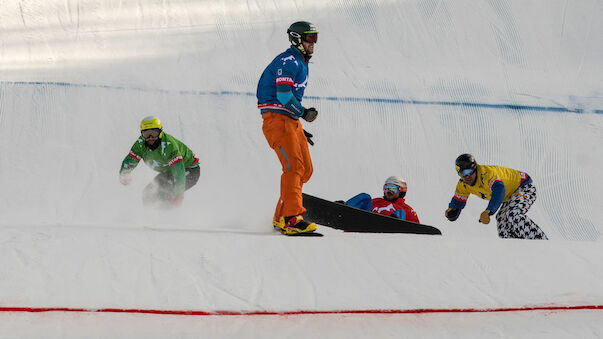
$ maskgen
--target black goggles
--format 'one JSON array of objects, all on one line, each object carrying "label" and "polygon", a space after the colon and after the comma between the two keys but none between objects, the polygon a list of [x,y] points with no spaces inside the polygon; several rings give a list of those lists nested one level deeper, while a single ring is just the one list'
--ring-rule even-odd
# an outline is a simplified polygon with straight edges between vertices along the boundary
[{"label": "black goggles", "polygon": [[297,38],[301,38],[303,41],[311,43],[316,43],[318,38],[318,34],[317,32],[309,33],[304,33],[300,35],[299,33],[295,32],[290,32],[289,34],[294,37]]},{"label": "black goggles", "polygon": [[141,134],[144,139],[153,138],[158,138],[161,132],[161,130],[159,129],[149,129],[141,131]]},{"label": "black goggles", "polygon": [[308,33],[306,34],[302,34],[302,39],[307,42],[312,43],[316,43],[318,39],[318,33]]}]

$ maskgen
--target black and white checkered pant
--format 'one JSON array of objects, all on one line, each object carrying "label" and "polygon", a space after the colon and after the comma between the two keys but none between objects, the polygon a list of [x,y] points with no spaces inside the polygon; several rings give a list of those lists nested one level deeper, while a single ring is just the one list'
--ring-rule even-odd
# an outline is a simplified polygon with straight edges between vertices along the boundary
[{"label": "black and white checkered pant", "polygon": [[536,187],[531,183],[520,187],[513,193],[510,199],[503,203],[496,216],[499,238],[539,239],[548,240],[545,234],[526,214],[529,209],[536,199]]}]

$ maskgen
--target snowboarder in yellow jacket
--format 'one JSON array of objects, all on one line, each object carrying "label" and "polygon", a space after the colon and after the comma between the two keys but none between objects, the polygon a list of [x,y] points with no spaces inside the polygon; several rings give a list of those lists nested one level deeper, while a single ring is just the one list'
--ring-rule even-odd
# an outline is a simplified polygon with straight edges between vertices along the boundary
[{"label": "snowboarder in yellow jacket", "polygon": [[461,154],[455,161],[457,173],[460,177],[456,187],[455,193],[449,204],[449,208],[445,212],[445,216],[451,221],[455,221],[459,216],[461,211],[465,206],[470,194],[473,194],[483,199],[490,201],[486,209],[480,215],[479,222],[486,224],[490,223],[490,216],[496,214],[497,225],[499,237],[504,238],[537,239],[547,239],[545,234],[535,222],[525,215],[536,199],[536,189],[531,178],[527,173],[500,166],[478,165],[471,154]]}]

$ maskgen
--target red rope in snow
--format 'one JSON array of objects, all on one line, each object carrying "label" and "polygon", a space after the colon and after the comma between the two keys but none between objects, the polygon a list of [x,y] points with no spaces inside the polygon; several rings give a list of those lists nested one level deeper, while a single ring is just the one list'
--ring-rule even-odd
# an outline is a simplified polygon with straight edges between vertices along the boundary
[{"label": "red rope in snow", "polygon": [[288,311],[207,311],[185,310],[168,310],[105,308],[100,309],[90,308],[46,307],[0,307],[0,312],[78,312],[101,313],[120,313],[143,314],[178,315],[211,316],[238,316],[261,315],[302,315],[325,314],[413,314],[436,313],[477,313],[500,312],[537,311],[559,311],[582,310],[603,310],[603,305],[579,305],[577,306],[532,306],[526,307],[492,308],[480,309],[476,308],[456,309],[452,308],[448,309],[378,309],[356,310],[310,310]]}]

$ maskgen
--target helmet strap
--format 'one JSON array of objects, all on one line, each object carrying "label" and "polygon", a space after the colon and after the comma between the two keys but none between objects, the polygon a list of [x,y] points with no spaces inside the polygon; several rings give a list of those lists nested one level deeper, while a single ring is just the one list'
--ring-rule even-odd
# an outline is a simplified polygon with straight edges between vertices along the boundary
[{"label": "helmet strap", "polygon": [[289,36],[291,44],[294,47],[300,51],[303,57],[305,62],[308,62],[312,56],[311,54],[308,54],[304,47],[302,42],[303,36],[298,33],[294,32],[289,32]]},{"label": "helmet strap", "polygon": [[[302,39],[302,37],[301,36],[297,37],[291,34],[295,32],[291,32],[290,35],[291,39],[290,40],[292,45],[298,49],[304,56],[306,52],[303,46]],[[296,35],[298,35],[297,32]]]},{"label": "helmet strap", "polygon": [[306,55],[306,52],[304,47],[302,43],[299,43],[299,45],[297,47],[303,55]]}]

